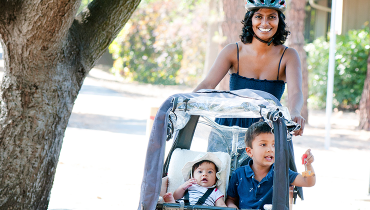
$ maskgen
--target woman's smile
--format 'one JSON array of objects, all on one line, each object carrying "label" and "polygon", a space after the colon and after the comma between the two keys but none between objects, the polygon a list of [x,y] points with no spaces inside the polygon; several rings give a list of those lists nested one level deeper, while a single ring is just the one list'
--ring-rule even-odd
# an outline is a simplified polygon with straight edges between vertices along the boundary
[{"label": "woman's smile", "polygon": [[263,32],[268,32],[272,30],[272,28],[267,29],[263,28],[259,28],[260,31]]}]

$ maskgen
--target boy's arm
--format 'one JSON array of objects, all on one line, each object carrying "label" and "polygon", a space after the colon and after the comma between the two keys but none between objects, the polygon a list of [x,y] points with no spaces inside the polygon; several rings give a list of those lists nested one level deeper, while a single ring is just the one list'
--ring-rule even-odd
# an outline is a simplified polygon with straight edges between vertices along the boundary
[{"label": "boy's arm", "polygon": [[193,179],[190,179],[183,184],[178,188],[177,188],[173,194],[174,199],[176,200],[181,199],[184,195],[185,191],[191,186],[193,185],[191,184],[196,184],[196,179],[192,178]]},{"label": "boy's arm", "polygon": [[236,206],[237,200],[237,198],[232,198],[234,197],[227,196],[226,203],[227,207],[233,208],[237,208],[238,210],[237,204]]},{"label": "boy's arm", "polygon": [[312,166],[312,162],[314,161],[314,157],[312,154],[310,149],[308,149],[305,154],[307,154],[307,159],[304,161],[307,161],[306,165],[307,169],[307,171],[310,171],[314,173],[314,175],[306,177],[304,177],[300,174],[299,173],[292,184],[293,185],[301,187],[310,187],[314,186],[316,182],[316,178],[313,167]]},{"label": "boy's arm", "polygon": [[[316,181],[316,177],[315,175],[306,177],[304,177],[300,174],[299,173],[292,184],[293,185],[301,187],[311,187],[315,185]],[[314,173],[314,170],[311,164],[307,164],[307,170],[309,170]]]}]

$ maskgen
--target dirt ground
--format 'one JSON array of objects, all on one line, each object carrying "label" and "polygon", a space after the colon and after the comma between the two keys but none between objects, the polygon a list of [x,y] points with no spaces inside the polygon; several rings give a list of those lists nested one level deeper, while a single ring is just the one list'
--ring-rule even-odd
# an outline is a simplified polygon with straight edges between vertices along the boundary
[{"label": "dirt ground", "polygon": [[[49,209],[53,210],[98,209],[137,209],[138,204],[147,143],[146,126],[149,115],[150,107],[157,107],[170,95],[180,92],[190,92],[191,88],[181,87],[169,87],[126,83],[115,78],[103,71],[94,68],[86,79],[76,102],[67,128],[51,195]],[[304,189],[304,201],[298,200],[293,209],[300,210],[317,209],[370,210],[369,188],[370,168],[370,132],[357,130],[358,120],[358,113],[334,112],[332,116],[331,140],[329,149],[325,149],[325,111],[310,110],[308,124],[302,137],[293,138],[298,170],[303,172],[304,168],[300,163],[300,157],[306,149],[311,148],[315,158],[314,166],[317,178],[317,182],[314,187]]]},{"label": "dirt ground", "polygon": [[315,186],[311,188],[304,188],[305,201],[298,200],[295,209],[370,209],[369,189],[370,165],[367,160],[370,158],[370,132],[356,130],[359,116],[355,113],[349,113],[337,112],[332,114],[332,123],[330,145],[329,149],[325,149],[325,137],[326,133],[325,128],[325,113],[322,111],[315,111],[311,110],[309,116],[309,124],[306,128],[303,136],[294,138],[294,144],[298,171],[303,171],[304,167],[299,164],[301,155],[307,148],[311,148],[315,158],[313,165],[317,176],[317,182]]}]

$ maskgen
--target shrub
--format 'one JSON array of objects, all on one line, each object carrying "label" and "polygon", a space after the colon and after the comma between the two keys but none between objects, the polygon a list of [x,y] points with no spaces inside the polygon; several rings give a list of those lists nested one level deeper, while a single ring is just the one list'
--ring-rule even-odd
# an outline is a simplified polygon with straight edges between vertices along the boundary
[{"label": "shrub", "polygon": [[172,21],[170,16],[163,14],[163,9],[172,3],[164,2],[161,4],[157,2],[148,2],[146,5],[141,4],[124,28],[110,46],[109,49],[115,59],[114,64],[112,69],[113,73],[119,74],[127,79],[146,83],[172,85],[176,84],[176,77],[181,66],[182,54],[182,50],[180,36],[175,36],[176,30],[170,33],[173,38],[169,38],[165,36],[171,28],[165,26]]},{"label": "shrub", "polygon": [[[345,35],[337,36],[337,41],[335,59],[335,65],[333,97],[333,106],[341,109],[357,109],[360,101],[367,70],[367,59],[370,46],[369,44],[370,38],[368,26],[360,30],[351,30]],[[329,53],[329,42],[326,42],[323,37],[316,39],[313,43],[305,45],[305,48],[308,54],[307,60],[309,75],[309,106],[313,108],[323,108],[326,106],[327,80]]]},{"label": "shrub", "polygon": [[170,85],[179,84],[193,85],[198,84],[199,75],[203,72],[205,56],[206,42],[206,29],[205,24],[207,20],[207,12],[203,12],[209,7],[207,1],[196,0],[184,1],[160,0],[142,0],[140,4],[127,23],[124,28],[110,46],[109,49],[113,56],[114,62],[112,72],[122,76],[128,80],[133,80],[146,83]]}]

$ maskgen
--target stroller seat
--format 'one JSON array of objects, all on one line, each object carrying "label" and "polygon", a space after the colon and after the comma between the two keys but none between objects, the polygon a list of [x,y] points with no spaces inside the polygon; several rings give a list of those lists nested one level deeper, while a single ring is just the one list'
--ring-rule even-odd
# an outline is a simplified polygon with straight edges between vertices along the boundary
[{"label": "stroller seat", "polygon": [[[193,161],[197,156],[205,154],[207,152],[200,152],[177,148],[174,151],[172,155],[168,170],[168,185],[167,192],[174,192],[179,186],[185,182],[181,171],[185,164],[190,161]],[[230,170],[230,165],[231,161],[228,153],[220,152],[211,152],[214,154],[221,160],[222,164],[221,178],[222,182],[218,188],[225,196],[224,199],[226,199],[226,193],[229,180]]]}]

